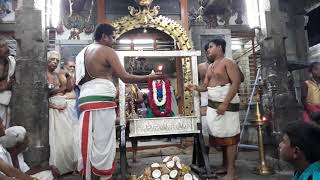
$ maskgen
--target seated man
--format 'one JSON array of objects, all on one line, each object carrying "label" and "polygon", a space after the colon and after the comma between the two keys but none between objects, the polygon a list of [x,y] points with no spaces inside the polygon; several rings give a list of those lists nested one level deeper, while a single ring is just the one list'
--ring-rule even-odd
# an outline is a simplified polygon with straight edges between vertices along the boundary
[{"label": "seated man", "polygon": [[318,139],[320,136],[320,128],[312,124],[305,123],[301,122],[295,122],[297,123],[290,124],[284,132],[284,135],[281,143],[279,144],[280,158],[288,162],[293,165],[295,171],[292,180],[320,180],[320,145]]},{"label": "seated man", "polygon": [[[21,172],[21,171],[15,168],[10,164],[6,162],[5,161],[5,160],[0,157],[0,180],[11,180],[15,179],[26,180],[32,180],[37,178],[34,178]],[[0,117],[0,140],[5,134],[5,129],[3,123],[3,121]],[[0,150],[2,150],[4,149],[0,141]]]},{"label": "seated man", "polygon": [[15,126],[9,128],[5,130],[5,136],[2,137],[0,141],[3,146],[3,147],[0,148],[0,158],[13,167],[17,168],[18,169],[24,173],[33,177],[40,180],[46,180],[58,178],[59,172],[54,166],[45,165],[47,166],[40,166],[42,165],[35,166],[31,168],[27,165],[25,161],[22,153],[28,148],[29,140],[25,128],[21,126]]}]

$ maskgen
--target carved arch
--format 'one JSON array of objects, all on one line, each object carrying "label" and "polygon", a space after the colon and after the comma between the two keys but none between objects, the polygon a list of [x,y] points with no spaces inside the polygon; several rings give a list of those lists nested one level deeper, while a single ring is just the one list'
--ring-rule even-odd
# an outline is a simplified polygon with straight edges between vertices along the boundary
[{"label": "carved arch", "polygon": [[173,20],[164,16],[159,15],[161,16],[153,17],[148,14],[143,15],[143,14],[134,17],[128,16],[126,16],[121,18],[111,23],[116,29],[115,35],[115,39],[117,39],[123,34],[131,30],[139,28],[153,28],[161,31],[165,33],[171,37],[176,43],[179,50],[191,50],[192,46],[187,34],[183,27],[179,24]]},{"label": "carved arch", "polygon": [[[129,13],[133,16],[128,16],[122,17],[112,22],[112,26],[116,28],[115,39],[118,39],[121,35],[134,29],[143,28],[153,28],[163,32],[170,36],[176,43],[179,50],[187,51],[192,49],[192,45],[189,38],[187,33],[182,26],[173,20],[167,17],[161,15],[157,16],[160,8],[159,6],[155,6],[151,9],[145,6],[143,10],[128,6]],[[182,67],[184,84],[192,84],[192,73],[191,69],[192,69],[191,61],[190,57],[182,58]],[[184,89],[184,103],[183,114],[189,116],[193,114],[193,108],[192,93]]]}]

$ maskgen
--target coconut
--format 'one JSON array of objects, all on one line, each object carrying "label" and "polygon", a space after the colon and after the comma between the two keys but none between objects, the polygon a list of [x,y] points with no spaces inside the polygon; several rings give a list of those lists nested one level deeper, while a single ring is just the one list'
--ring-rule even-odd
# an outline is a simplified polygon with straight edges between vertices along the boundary
[{"label": "coconut", "polygon": [[174,167],[175,163],[174,161],[170,161],[166,163],[166,166],[170,169]]},{"label": "coconut", "polygon": [[161,180],[170,180],[170,176],[167,174],[165,174],[161,176]]},{"label": "coconut", "polygon": [[151,168],[159,168],[160,164],[159,166],[159,163],[153,163],[152,165],[151,163]]},{"label": "coconut", "polygon": [[193,178],[191,174],[188,173],[184,175],[184,180],[192,180]]},{"label": "coconut", "polygon": [[171,159],[176,162],[180,162],[180,158],[177,156],[175,156]]},{"label": "coconut", "polygon": [[152,177],[155,178],[160,178],[161,175],[161,171],[157,169],[152,172]]},{"label": "coconut", "polygon": [[176,163],[177,168],[180,170],[182,169],[182,166],[180,162],[178,160]]},{"label": "coconut", "polygon": [[168,156],[163,159],[163,163],[167,163],[170,159],[172,157]]},{"label": "coconut", "polygon": [[170,175],[170,177],[174,179],[175,178],[177,177],[178,173],[178,171],[176,170],[172,170],[169,175]]}]

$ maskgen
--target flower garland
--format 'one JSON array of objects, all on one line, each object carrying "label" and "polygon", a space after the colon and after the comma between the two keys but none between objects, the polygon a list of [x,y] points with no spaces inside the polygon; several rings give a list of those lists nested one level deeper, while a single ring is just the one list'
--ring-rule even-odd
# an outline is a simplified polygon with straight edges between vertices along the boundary
[{"label": "flower garland", "polygon": [[[149,96],[149,100],[150,106],[152,111],[156,117],[166,117],[170,116],[172,110],[171,109],[171,95],[170,84],[168,80],[161,80],[161,87],[158,83],[158,87],[156,81],[153,81],[149,80],[148,82]],[[158,107],[162,106],[165,105],[165,111],[159,111]],[[159,103],[158,97],[162,98],[162,99]],[[163,105],[160,104],[164,103],[163,104]],[[159,104],[160,106],[157,105]]]},{"label": "flower garland", "polygon": [[[153,97],[153,99],[155,103],[158,107],[163,106],[166,102],[166,94],[165,83],[162,82],[162,80],[160,86],[158,82],[157,84],[156,81],[152,81]],[[161,100],[159,103],[158,97],[162,99]]]}]

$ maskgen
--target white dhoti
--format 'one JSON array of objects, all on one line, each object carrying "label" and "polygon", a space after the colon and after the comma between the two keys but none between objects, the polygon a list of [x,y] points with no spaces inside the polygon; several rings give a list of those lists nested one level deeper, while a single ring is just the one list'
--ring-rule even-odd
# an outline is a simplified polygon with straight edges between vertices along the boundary
[{"label": "white dhoti", "polygon": [[42,171],[32,175],[30,176],[35,177],[39,180],[53,180],[55,179],[53,175],[51,170],[45,170],[47,171]]},{"label": "white dhoti", "polygon": [[[47,170],[45,171],[41,171],[30,176],[35,177],[40,180],[53,180],[55,179],[53,175],[51,170]],[[5,162],[12,167],[14,167],[13,164],[11,156],[9,152],[1,145],[0,146],[0,159]],[[23,154],[21,153],[17,155],[19,167],[19,170],[24,173],[25,173],[30,170],[30,168],[24,160]],[[5,175],[4,173],[0,171],[0,175]]]},{"label": "white dhoti", "polygon": [[75,164],[77,164],[78,160],[78,154],[80,153],[79,151],[78,144],[80,143],[79,128],[80,124],[78,119],[77,112],[75,105],[76,103],[76,99],[67,99],[67,107],[66,109],[72,121],[73,135],[73,144],[74,160]]},{"label": "white dhoti", "polygon": [[[202,114],[201,113],[201,118],[202,132],[204,139],[206,145],[208,145],[209,138],[208,127],[207,121],[206,119],[206,115]],[[200,92],[200,107],[205,109],[207,107],[208,103],[208,92]]]},{"label": "white dhoti", "polygon": [[[11,90],[6,90],[1,92],[0,93],[0,117],[1,117],[3,121],[3,124],[7,129],[10,125],[10,110],[9,105],[11,98],[12,94]],[[8,58],[8,72],[7,81],[9,82],[10,80],[13,76],[15,72],[16,64],[14,57],[10,56]]]},{"label": "white dhoti", "polygon": [[[67,108],[63,110],[53,109],[55,108],[49,108],[49,135],[50,153],[50,157],[49,161],[50,165],[56,166],[59,170],[61,174],[63,174],[74,171],[76,169],[75,156],[73,150],[74,139],[73,136],[73,122],[72,118],[69,114]],[[54,106],[59,107],[67,107],[67,102],[65,96],[54,96],[49,98],[49,103]]]},{"label": "white dhoti", "polygon": [[205,92],[200,92],[200,106],[202,107],[206,107],[208,104],[208,92],[207,91]]},{"label": "white dhoti", "polygon": [[95,79],[85,83],[81,87],[79,101],[81,114],[80,117],[80,136],[81,134],[80,152],[78,160],[78,170],[82,171],[87,180],[90,180],[92,171],[96,175],[100,176],[100,179],[107,179],[111,177],[115,169],[114,159],[116,152],[116,132],[115,127],[116,113],[115,109],[117,105],[114,101],[116,94],[116,89],[111,81],[103,79]]},{"label": "white dhoti", "polygon": [[214,144],[215,141],[219,145],[230,145],[237,144],[239,141],[240,126],[239,113],[239,105],[240,99],[238,95],[236,94],[230,103],[224,115],[218,115],[216,110],[219,105],[223,102],[230,88],[230,84],[225,84],[227,85],[212,87],[208,87],[208,99],[209,99],[207,111],[207,115],[206,119],[207,119],[209,135],[213,137],[212,140],[210,136],[210,143]]},{"label": "white dhoti", "polygon": [[7,105],[1,104],[0,102],[0,116],[3,121],[3,124],[5,128],[8,128],[10,125],[10,107]]}]

